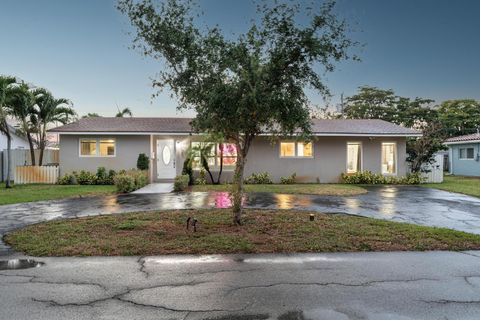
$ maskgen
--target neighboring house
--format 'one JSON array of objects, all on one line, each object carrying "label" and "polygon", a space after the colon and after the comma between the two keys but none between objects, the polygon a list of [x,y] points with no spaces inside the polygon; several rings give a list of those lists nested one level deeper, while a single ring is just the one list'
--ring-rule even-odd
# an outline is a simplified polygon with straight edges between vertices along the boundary
[{"label": "neighboring house", "polygon": [[[406,155],[406,138],[421,136],[419,132],[380,120],[312,120],[314,140],[306,143],[293,139],[281,139],[273,143],[267,133],[255,139],[250,148],[245,169],[245,176],[258,172],[268,172],[274,181],[278,182],[282,176],[288,176],[295,172],[299,182],[312,182],[331,183],[338,182],[343,172],[353,173],[359,171],[366,170],[387,175],[404,176],[407,172]],[[151,156],[150,179],[154,181],[173,178],[181,172],[188,148],[202,139],[201,135],[193,133],[190,125],[191,119],[183,118],[87,118],[50,130],[59,134],[60,146],[60,174],[83,170],[94,171],[101,166],[114,170],[134,168],[139,154],[144,153]],[[225,144],[222,180],[232,181],[235,162],[235,145]],[[219,168],[218,146],[215,147],[209,162],[212,171],[216,172]]]},{"label": "neighboring house", "polygon": [[[16,133],[17,131],[13,126],[9,126],[10,131],[12,139],[11,144],[11,149],[29,149],[29,145],[27,140],[26,137]],[[0,151],[7,149],[7,137],[3,134],[0,133]]]},{"label": "neighboring house", "polygon": [[480,176],[480,133],[460,136],[447,139],[445,143],[449,148],[449,172],[456,175],[475,176]]}]

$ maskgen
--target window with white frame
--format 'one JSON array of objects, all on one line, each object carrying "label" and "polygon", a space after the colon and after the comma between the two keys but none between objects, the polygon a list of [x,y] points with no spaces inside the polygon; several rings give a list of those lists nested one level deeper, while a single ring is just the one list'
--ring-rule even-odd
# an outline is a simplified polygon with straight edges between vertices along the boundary
[{"label": "window with white frame", "polygon": [[474,148],[472,147],[468,148],[459,148],[459,159],[466,160],[470,160],[474,159]]},{"label": "window with white frame", "polygon": [[361,143],[357,142],[348,142],[347,145],[347,173],[356,173],[362,170],[362,148]]},{"label": "window with white frame", "polygon": [[201,155],[202,151],[206,156],[207,162],[210,169],[219,169],[222,163],[224,169],[228,170],[232,170],[236,164],[237,158],[237,149],[235,144],[229,143],[221,143],[199,142],[191,142],[192,151],[194,154],[192,167],[195,169],[201,169],[202,166],[201,161]]},{"label": "window with white frame", "polygon": [[79,154],[83,157],[114,157],[116,154],[116,143],[115,139],[109,138],[81,138],[80,141]]},{"label": "window with white frame", "polygon": [[313,158],[313,142],[297,142],[281,141],[280,144],[280,157],[285,158],[293,157],[306,158]]},{"label": "window with white frame", "polygon": [[381,169],[382,174],[390,175],[394,175],[396,174],[397,166],[397,152],[396,143],[382,143],[381,167]]}]

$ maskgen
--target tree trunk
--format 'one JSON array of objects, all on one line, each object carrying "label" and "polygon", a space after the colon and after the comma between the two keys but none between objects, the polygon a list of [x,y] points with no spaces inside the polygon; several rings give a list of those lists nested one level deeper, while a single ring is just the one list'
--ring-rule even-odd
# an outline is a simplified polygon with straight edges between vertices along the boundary
[{"label": "tree trunk", "polygon": [[7,143],[7,165],[6,184],[6,188],[11,188],[11,173],[10,175],[11,169],[12,158],[11,153],[11,136],[9,132],[8,125],[6,129]]},{"label": "tree trunk", "polygon": [[39,148],[40,149],[39,158],[39,166],[42,166],[43,164],[43,160],[44,150],[46,146],[46,129],[44,126],[41,133],[40,134]]},{"label": "tree trunk", "polygon": [[223,144],[219,144],[220,154],[220,165],[219,172],[217,178],[217,180],[215,184],[220,184],[220,181],[223,169],[223,156],[224,152],[223,148]]},{"label": "tree trunk", "polygon": [[242,153],[239,149],[237,152],[237,160],[234,177],[233,184],[232,196],[233,204],[232,208],[233,214],[233,223],[237,225],[241,225],[242,206],[243,192],[243,177],[244,173],[245,159]]},{"label": "tree trunk", "polygon": [[36,162],[33,141],[31,136],[30,133],[27,133],[27,137],[29,145],[30,150],[31,164],[33,166],[37,165],[36,164]]}]

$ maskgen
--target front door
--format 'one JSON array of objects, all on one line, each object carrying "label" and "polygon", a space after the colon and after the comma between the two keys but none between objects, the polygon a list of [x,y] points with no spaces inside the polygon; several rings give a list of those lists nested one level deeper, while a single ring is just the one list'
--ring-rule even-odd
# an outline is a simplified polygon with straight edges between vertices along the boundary
[{"label": "front door", "polygon": [[175,162],[175,144],[174,139],[158,139],[157,142],[157,179],[174,179],[176,175]]}]

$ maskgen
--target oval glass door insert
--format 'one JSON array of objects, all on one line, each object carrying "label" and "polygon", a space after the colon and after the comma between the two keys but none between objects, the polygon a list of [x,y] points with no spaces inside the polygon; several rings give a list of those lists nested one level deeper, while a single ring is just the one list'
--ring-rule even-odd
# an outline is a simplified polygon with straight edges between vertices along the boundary
[{"label": "oval glass door insert", "polygon": [[164,146],[162,153],[162,159],[165,165],[168,165],[170,163],[171,159],[171,151],[169,147],[170,146]]}]

